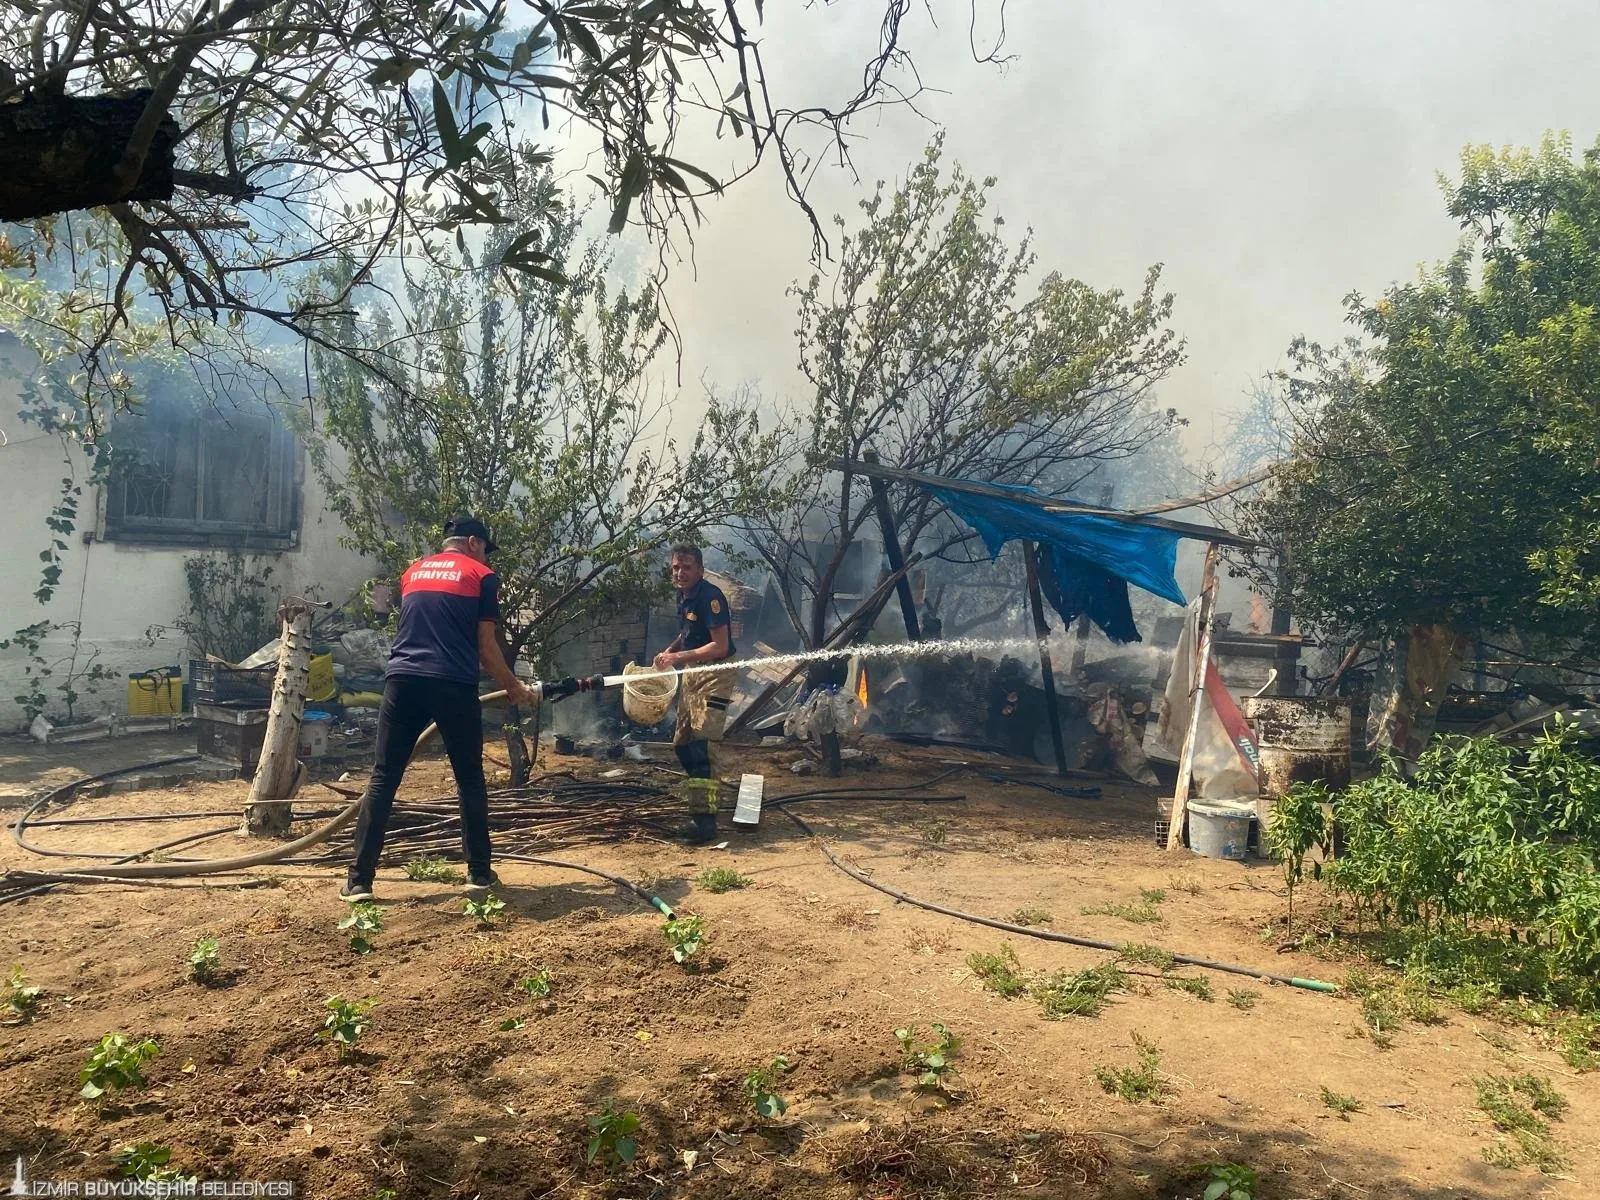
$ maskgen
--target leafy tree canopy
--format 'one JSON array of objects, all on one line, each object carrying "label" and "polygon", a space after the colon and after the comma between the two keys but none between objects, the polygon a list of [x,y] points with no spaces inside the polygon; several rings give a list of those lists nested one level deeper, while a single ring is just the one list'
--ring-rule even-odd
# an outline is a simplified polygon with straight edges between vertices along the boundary
[{"label": "leafy tree canopy", "polygon": [[[132,397],[124,359],[162,341],[186,347],[209,363],[219,347],[254,365],[263,324],[316,340],[366,283],[394,286],[394,267],[436,256],[453,235],[464,249],[464,230],[506,229],[520,193],[568,145],[607,200],[613,232],[635,223],[651,232],[667,261],[675,232],[688,233],[701,199],[774,157],[800,205],[814,166],[800,132],[811,127],[846,157],[845,129],[854,113],[914,96],[919,86],[907,49],[909,0],[880,0],[882,26],[856,91],[832,104],[788,106],[768,87],[763,0],[0,0],[0,155],[11,174],[0,194],[15,199],[39,176],[77,168],[97,150],[109,150],[105,170],[88,172],[98,207],[60,222],[50,215],[89,207],[89,196],[7,209],[41,219],[0,229],[0,313],[10,329],[29,328],[42,355],[77,360],[83,436],[96,437],[111,409]],[[550,241],[570,205],[556,204],[497,243],[497,269],[551,280],[560,275]],[[349,262],[344,288],[303,295],[295,284],[308,265]],[[127,125],[99,122],[74,103],[100,95],[133,100]],[[129,191],[156,155],[171,156],[167,195]],[[717,134],[732,151],[706,166],[685,161],[678,146]],[[53,255],[67,286],[29,287],[28,274]]]},{"label": "leafy tree canopy", "polygon": [[1594,642],[1600,637],[1593,601],[1600,596],[1600,409],[1600,327],[1600,147],[1575,158],[1566,139],[1551,137],[1535,151],[1470,147],[1463,153],[1459,180],[1442,182],[1448,210],[1464,231],[1454,256],[1412,282],[1391,286],[1376,302],[1350,295],[1346,312],[1360,334],[1330,348],[1298,341],[1280,397],[1293,451],[1247,511],[1257,533],[1289,557],[1286,580],[1299,619],[1348,633],[1394,634],[1414,624],[1442,624],[1465,634],[1507,629]]},{"label": "leafy tree canopy", "polygon": [[[867,481],[826,469],[830,458],[860,459],[872,449],[887,463],[918,471],[1070,491],[1107,461],[1129,457],[1172,426],[1176,417],[1148,403],[1150,389],[1183,360],[1182,341],[1168,324],[1174,298],[1159,290],[1160,267],[1152,267],[1133,297],[1052,272],[1036,280],[1030,235],[1008,240],[1002,219],[986,212],[993,181],[941,169],[942,139],[935,139],[901,185],[863,200],[858,228],[838,217],[838,266],[797,286],[799,363],[812,392],[797,418],[796,471],[785,488],[791,502],[754,511],[744,521],[748,539],[786,587],[787,614],[806,645],[820,645],[837,623],[832,596],[851,547],[875,511]],[[892,486],[889,499],[907,558],[914,550],[973,560],[969,531],[952,523],[937,500],[922,489]]]}]

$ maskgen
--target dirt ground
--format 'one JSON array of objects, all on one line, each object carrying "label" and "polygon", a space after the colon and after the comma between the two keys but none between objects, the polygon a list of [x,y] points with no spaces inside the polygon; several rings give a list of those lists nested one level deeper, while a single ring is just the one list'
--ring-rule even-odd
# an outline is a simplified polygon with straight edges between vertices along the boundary
[{"label": "dirt ground", "polygon": [[[1443,1025],[1402,1027],[1387,1050],[1362,1035],[1359,1002],[1208,972],[1212,1002],[1169,987],[1150,970],[1095,1017],[1044,1020],[1035,1001],[986,993],[966,961],[1009,942],[1029,974],[1094,966],[1109,954],[1002,933],[900,903],[845,876],[780,812],[769,809],[758,832],[729,832],[727,849],[692,849],[649,839],[568,850],[565,856],[647,882],[679,910],[706,918],[706,963],[692,972],[672,963],[656,912],[598,878],[503,862],[505,917],[486,931],[465,915],[457,888],[379,875],[386,926],[365,958],[348,950],[336,872],[279,868],[272,888],[75,888],[0,907],[4,955],[47,991],[37,1021],[0,1028],[0,1165],[22,1154],[33,1178],[108,1178],[113,1150],[145,1140],[172,1146],[174,1163],[205,1178],[292,1179],[303,1197],[368,1200],[391,1188],[399,1198],[948,1196],[1199,1197],[1198,1166],[1221,1160],[1254,1166],[1261,1198],[1590,1196],[1600,1175],[1600,1075],[1578,1076],[1529,1031],[1451,1012]],[[913,896],[989,917],[1039,908],[1060,931],[1338,981],[1347,964],[1282,947],[1284,896],[1278,872],[1160,851],[1151,834],[1151,793],[1106,782],[1100,799],[1072,799],[989,779],[1002,760],[966,755],[971,765],[938,786],[966,799],[941,805],[882,800],[809,803],[796,809],[852,865]],[[1530,1071],[1551,1077],[1572,1103],[1554,1135],[1571,1165],[1561,1177],[1488,1166],[1480,1154],[1496,1135],[1475,1104],[1474,1076]],[[98,1110],[78,1100],[78,1073],[95,1041],[112,1029],[160,1041],[147,1088]],[[901,1067],[895,1028],[938,1021],[961,1038],[954,1102],[921,1093]],[[69,815],[237,809],[247,785],[215,783],[77,801]],[[587,1119],[610,1103],[640,1114],[639,1157],[631,1168],[584,1167]],[[1131,1105],[1096,1084],[1095,1068],[1132,1066],[1136,1032],[1160,1045],[1164,1102]],[[37,840],[60,848],[135,849],[175,837],[173,822],[41,829]],[[313,1037],[329,995],[377,998],[371,1027],[348,1063]],[[756,1122],[738,1092],[743,1074],[781,1054],[795,1065],[780,1087],[790,1106],[781,1120]],[[880,749],[882,764],[842,781],[882,787],[949,770],[953,751]],[[788,774],[792,753],[730,750],[727,769],[766,772],[770,797],[832,783]],[[208,989],[185,980],[188,951],[205,934],[219,938],[226,978]],[[1108,903],[1138,903],[1141,889],[1164,890],[1154,925],[1081,912]],[[756,881],[746,890],[710,895],[692,882],[712,866],[731,866]],[[415,766],[401,797],[445,792],[447,768],[433,760]],[[532,1001],[513,985],[541,967],[554,979],[551,1000]],[[1322,1088],[1355,1097],[1363,1107],[1343,1119],[1322,1101]],[[0,866],[42,865],[6,839]],[[1226,1000],[1238,987],[1261,993],[1248,1010]],[[204,844],[218,855],[247,844],[228,836]],[[615,766],[566,760],[590,775]]]}]

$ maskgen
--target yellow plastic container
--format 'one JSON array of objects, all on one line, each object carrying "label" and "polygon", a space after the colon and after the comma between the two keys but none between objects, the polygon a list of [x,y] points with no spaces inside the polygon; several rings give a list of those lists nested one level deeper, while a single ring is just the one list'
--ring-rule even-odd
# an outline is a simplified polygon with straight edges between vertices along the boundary
[{"label": "yellow plastic container", "polygon": [[128,676],[127,710],[129,717],[166,716],[176,715],[182,712],[182,680],[180,675],[159,670]]},{"label": "yellow plastic container", "polygon": [[332,699],[338,693],[333,670],[334,663],[333,654],[313,655],[310,660],[306,696],[306,700],[322,702]]}]

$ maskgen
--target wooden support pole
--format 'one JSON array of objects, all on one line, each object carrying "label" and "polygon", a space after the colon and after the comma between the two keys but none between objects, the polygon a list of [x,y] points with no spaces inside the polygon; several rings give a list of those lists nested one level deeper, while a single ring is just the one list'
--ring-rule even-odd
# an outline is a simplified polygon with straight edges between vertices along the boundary
[{"label": "wooden support pole", "polygon": [[311,652],[311,608],[299,597],[287,599],[278,611],[282,624],[278,663],[263,746],[245,810],[245,833],[254,836],[286,836],[290,829],[290,804],[301,770],[297,757]]},{"label": "wooden support pole", "polygon": [[1038,577],[1037,544],[1030,541],[1023,544],[1027,584],[1035,634],[1038,644],[1045,701],[1058,773],[1062,778],[1068,774],[1068,770],[1052,663],[1048,646],[1049,628],[1044,616],[1041,590]]},{"label": "wooden support pole", "polygon": [[1197,619],[1198,645],[1191,682],[1188,723],[1179,763],[1179,770],[1169,817],[1168,850],[1177,849],[1182,843],[1193,770],[1193,763],[1199,716],[1204,697],[1204,683],[1210,661],[1215,607],[1217,543],[1210,543],[1205,558]]},{"label": "wooden support pole", "polygon": [[[908,639],[914,642],[921,641],[920,628],[908,577],[903,572],[904,563],[896,524],[888,498],[886,483],[881,477],[873,476],[869,480],[887,558],[891,573],[901,573],[896,589]],[[878,456],[874,450],[866,450],[863,456],[865,462],[878,464]]]},{"label": "wooden support pole", "polygon": [[[1286,549],[1279,557],[1277,582],[1271,619],[1270,632],[1275,635],[1287,635],[1291,632],[1292,610],[1286,581],[1283,577],[1289,564],[1288,553]],[[1274,681],[1273,694],[1281,696],[1295,695],[1298,690],[1297,676],[1299,649],[1286,640],[1279,645],[1275,661],[1276,676]]]}]

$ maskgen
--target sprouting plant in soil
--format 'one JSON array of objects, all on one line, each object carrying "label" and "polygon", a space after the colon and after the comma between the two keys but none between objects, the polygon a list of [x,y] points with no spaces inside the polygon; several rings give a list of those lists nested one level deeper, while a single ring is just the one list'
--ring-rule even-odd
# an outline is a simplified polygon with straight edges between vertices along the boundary
[{"label": "sprouting plant in soil", "polygon": [[968,959],[968,966],[981,981],[986,989],[1006,998],[1012,998],[1024,994],[1028,988],[1028,980],[1022,975],[1019,961],[1012,947],[1003,943],[997,953],[973,952]]},{"label": "sprouting plant in soil", "polygon": [[201,937],[195,944],[187,960],[189,977],[193,981],[205,987],[215,981],[220,973],[221,967],[218,939],[214,937]]},{"label": "sprouting plant in soil", "polygon": [[170,1165],[172,1154],[170,1147],[157,1143],[143,1142],[123,1147],[113,1157],[123,1177],[154,1183],[171,1183],[188,1182],[190,1178]]},{"label": "sprouting plant in soil", "polygon": [[637,1153],[637,1135],[641,1126],[640,1118],[632,1111],[617,1111],[609,1102],[603,1111],[586,1118],[591,1135],[585,1152],[585,1163],[591,1164],[602,1156],[607,1166],[616,1167],[632,1163]]},{"label": "sprouting plant in soil", "polygon": [[375,935],[383,929],[383,910],[381,906],[371,901],[354,904],[347,915],[338,924],[338,930],[352,930],[349,944],[352,951],[361,956],[375,949],[370,936]]},{"label": "sprouting plant in soil", "polygon": [[345,1059],[354,1053],[357,1042],[370,1026],[368,1014],[377,1003],[375,998],[367,998],[356,1001],[348,1001],[336,996],[331,996],[323,1003],[327,1012],[317,1036],[331,1041],[337,1046],[339,1059]]},{"label": "sprouting plant in soil", "polygon": [[142,1071],[143,1065],[160,1053],[159,1043],[152,1039],[135,1040],[120,1032],[111,1032],[103,1036],[80,1071],[81,1097],[95,1101],[109,1094],[131,1088],[143,1088],[147,1082]]},{"label": "sprouting plant in soil", "polygon": [[1112,1068],[1101,1066],[1095,1068],[1094,1077],[1105,1092],[1117,1095],[1131,1103],[1158,1103],[1169,1090],[1158,1071],[1162,1053],[1155,1042],[1136,1032],[1132,1036],[1137,1055],[1137,1067]]},{"label": "sprouting plant in soil", "polygon": [[1257,1172],[1247,1165],[1232,1163],[1213,1163],[1205,1169],[1206,1186],[1201,1200],[1255,1200],[1255,1189],[1258,1179]]},{"label": "sprouting plant in soil", "polygon": [[1227,996],[1228,1003],[1240,1011],[1246,1011],[1254,1007],[1260,993],[1252,989],[1229,989]]},{"label": "sprouting plant in soil", "polygon": [[935,845],[940,845],[945,843],[948,831],[946,823],[942,821],[936,821],[927,826],[923,831],[926,840]]},{"label": "sprouting plant in soil", "polygon": [[754,881],[732,869],[719,867],[706,870],[696,880],[697,886],[703,890],[716,894],[720,894],[749,887]]},{"label": "sprouting plant in soil", "polygon": [[464,876],[461,871],[449,865],[444,858],[423,855],[410,860],[403,866],[408,879],[418,882],[433,882],[449,884],[457,884],[464,881]]},{"label": "sprouting plant in soil", "polygon": [[479,900],[468,899],[464,901],[464,915],[476,918],[481,928],[492,926],[497,915],[505,909],[506,904],[492,893],[487,893]]},{"label": "sprouting plant in soil", "polygon": [[931,1023],[929,1036],[925,1039],[921,1037],[919,1027],[912,1025],[895,1030],[895,1036],[900,1045],[902,1053],[902,1070],[916,1072],[918,1089],[939,1091],[951,1096],[951,1079],[957,1072],[951,1061],[959,1052],[960,1041],[943,1023]]},{"label": "sprouting plant in soil", "polygon": [[19,964],[13,964],[7,983],[8,992],[7,1006],[17,1019],[24,1021],[32,1021],[37,1014],[42,988],[28,983]]},{"label": "sprouting plant in soil", "polygon": [[[1292,930],[1294,890],[1303,877],[1306,856],[1315,847],[1324,845],[1328,836],[1327,820],[1323,806],[1328,800],[1327,790],[1319,784],[1296,783],[1273,805],[1271,817],[1262,831],[1262,838],[1268,850],[1282,862],[1288,893],[1288,923]],[[1313,863],[1313,874],[1320,878],[1320,864]]]},{"label": "sprouting plant in soil", "polygon": [[698,916],[687,916],[668,919],[663,928],[663,934],[675,962],[681,965],[689,963],[701,949],[704,937],[704,919]]},{"label": "sprouting plant in soil", "polygon": [[792,1068],[786,1057],[778,1056],[767,1066],[754,1069],[745,1075],[741,1085],[741,1092],[753,1110],[762,1118],[775,1119],[782,1116],[787,1111],[787,1103],[778,1091],[783,1075]]},{"label": "sprouting plant in soil", "polygon": [[553,981],[547,969],[542,969],[534,974],[523,978],[518,983],[516,987],[532,998],[539,999],[546,999],[552,995],[553,987]]},{"label": "sprouting plant in soil", "polygon": [[1049,926],[1052,921],[1052,916],[1048,911],[1037,907],[1029,908],[1025,907],[1017,910],[1012,917],[1013,923],[1024,927],[1033,926]]}]

